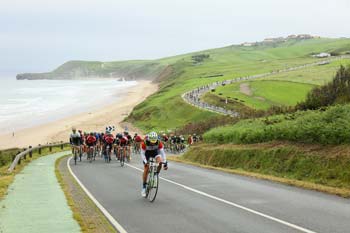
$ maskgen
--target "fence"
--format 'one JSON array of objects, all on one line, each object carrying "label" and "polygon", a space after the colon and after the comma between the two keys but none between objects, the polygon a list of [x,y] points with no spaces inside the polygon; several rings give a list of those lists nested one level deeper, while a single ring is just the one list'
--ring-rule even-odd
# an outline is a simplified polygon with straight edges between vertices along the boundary
[{"label": "fence", "polygon": [[42,153],[42,149],[47,148],[49,148],[50,153],[51,152],[53,147],[57,147],[60,146],[62,151],[64,147],[64,146],[69,144],[66,142],[61,142],[59,143],[50,144],[44,145],[39,145],[35,147],[29,146],[29,148],[18,154],[17,154],[9,168],[8,171],[10,173],[14,170],[17,165],[21,163],[22,158],[26,159],[26,157],[28,154],[30,158],[32,157],[32,153],[37,150],[40,155]]}]

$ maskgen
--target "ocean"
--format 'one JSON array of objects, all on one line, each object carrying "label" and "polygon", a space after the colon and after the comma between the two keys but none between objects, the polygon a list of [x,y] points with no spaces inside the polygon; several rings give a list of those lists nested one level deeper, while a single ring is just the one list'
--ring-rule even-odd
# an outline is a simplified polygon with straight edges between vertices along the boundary
[{"label": "ocean", "polygon": [[118,81],[114,79],[62,80],[16,80],[14,75],[0,75],[0,134],[9,133],[21,129],[54,121],[72,115],[97,109],[117,101],[127,92],[127,88],[138,84],[136,81]]}]

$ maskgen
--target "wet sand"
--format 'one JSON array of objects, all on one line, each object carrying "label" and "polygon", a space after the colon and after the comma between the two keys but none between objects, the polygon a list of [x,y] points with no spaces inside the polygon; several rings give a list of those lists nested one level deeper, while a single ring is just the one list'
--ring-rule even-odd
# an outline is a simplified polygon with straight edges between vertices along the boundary
[{"label": "wet sand", "polygon": [[[30,128],[19,130],[14,132],[14,137],[12,133],[0,135],[0,149],[19,147],[27,147],[30,145],[34,146],[40,144],[44,144],[52,142],[68,141],[72,126],[74,126],[85,131],[104,131],[106,126],[111,125],[116,127],[116,132],[124,130],[124,124],[120,124],[123,120],[132,110],[136,105],[140,103],[150,95],[157,91],[157,84],[155,84],[150,81],[138,81],[137,85],[130,88],[123,97],[118,100],[114,103],[94,111],[81,113],[79,114],[64,118],[60,120],[37,126]],[[133,133],[138,130],[129,125],[128,124],[129,131]]]}]

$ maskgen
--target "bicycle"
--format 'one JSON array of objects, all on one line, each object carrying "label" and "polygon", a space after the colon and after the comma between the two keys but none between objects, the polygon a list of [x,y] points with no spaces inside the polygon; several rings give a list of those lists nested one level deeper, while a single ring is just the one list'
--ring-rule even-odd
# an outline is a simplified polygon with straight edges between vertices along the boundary
[{"label": "bicycle", "polygon": [[157,195],[159,187],[159,176],[157,172],[158,165],[155,159],[153,157],[148,160],[149,168],[147,177],[146,192],[146,197],[150,202],[154,202],[155,199]]},{"label": "bicycle", "polygon": [[79,146],[72,146],[73,148],[74,161],[75,165],[77,165],[77,161],[78,155],[79,152],[77,147]]},{"label": "bicycle", "polygon": [[111,159],[111,149],[109,145],[106,146],[105,157],[104,155],[105,162],[110,163]]},{"label": "bicycle", "polygon": [[95,154],[94,150],[95,151],[93,146],[90,146],[87,154],[87,158],[90,163],[92,163],[93,158],[94,159]]},{"label": "bicycle", "polygon": [[125,147],[120,147],[119,152],[119,158],[121,167],[123,167],[125,163]]}]

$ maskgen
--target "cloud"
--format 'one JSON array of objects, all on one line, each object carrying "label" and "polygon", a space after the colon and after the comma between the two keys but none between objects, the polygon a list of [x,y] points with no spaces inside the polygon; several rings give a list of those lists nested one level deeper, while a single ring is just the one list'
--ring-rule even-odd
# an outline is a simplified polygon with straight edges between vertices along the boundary
[{"label": "cloud", "polygon": [[220,0],[216,1],[208,0],[122,0],[2,0],[0,13],[0,70],[37,70],[46,71],[69,59],[109,60],[151,58],[155,58],[247,41],[257,41],[269,36],[287,35],[293,33],[310,33],[325,36],[350,36],[350,29],[342,25],[350,20],[348,12],[350,8],[350,1],[344,0],[333,1],[325,0],[234,0]]}]

